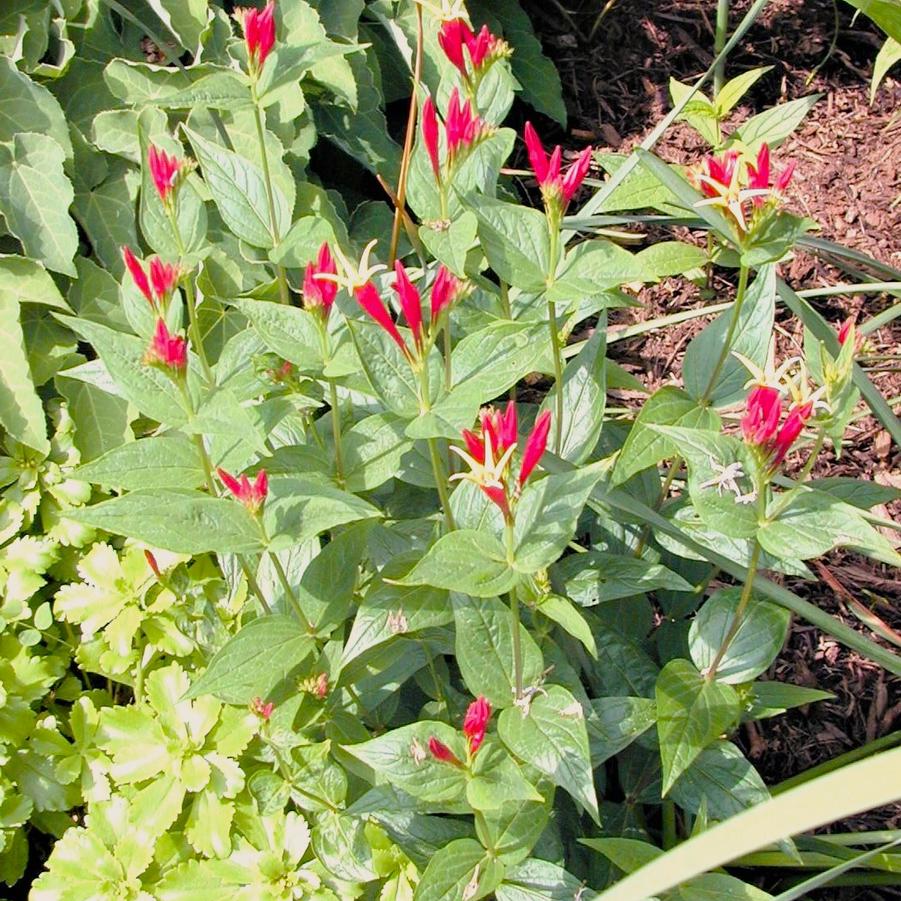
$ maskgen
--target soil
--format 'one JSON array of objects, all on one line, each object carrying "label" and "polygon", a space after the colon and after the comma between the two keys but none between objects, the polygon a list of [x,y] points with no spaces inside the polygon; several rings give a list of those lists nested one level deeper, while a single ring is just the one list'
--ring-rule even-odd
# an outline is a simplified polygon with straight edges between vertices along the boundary
[{"label": "soil", "polygon": [[[794,159],[798,166],[786,200],[790,210],[813,218],[820,226],[817,236],[846,245],[895,270],[901,266],[901,69],[890,70],[871,105],[869,91],[873,62],[884,36],[848,5],[830,0],[772,0],[729,60],[727,77],[758,66],[772,66],[734,111],[725,131],[768,106],[816,92],[823,95],[801,127],[774,154],[777,168]],[[692,83],[712,63],[714,0],[613,0],[607,3],[528,0],[525,4],[547,51],[560,69],[570,119],[568,131],[554,135],[552,122],[542,123],[548,136],[576,150],[590,142],[601,149],[626,152],[641,142],[669,110],[668,78]],[[773,784],[879,738],[894,735],[901,744],[901,681],[802,621],[794,621],[787,644],[768,678],[830,690],[836,699],[757,723],[740,737],[743,745],[767,782]],[[889,648],[853,611],[874,612],[901,641],[901,584],[897,570],[850,553],[834,552],[815,568],[819,581],[789,580],[787,587]],[[865,415],[852,424],[842,454],[824,450],[814,469],[815,476],[840,475],[901,487],[901,451],[875,417]],[[711,318],[702,317],[611,344],[610,354],[652,390],[679,377],[685,347]],[[640,290],[641,307],[610,314],[611,329],[724,300],[734,290],[728,279],[719,276],[709,289],[679,277]],[[868,280],[899,279],[878,266],[839,269],[834,258],[799,251],[779,272],[795,290]],[[901,385],[901,319],[869,335],[859,358],[871,379],[897,411]],[[897,302],[897,296],[848,294],[811,301],[835,325],[851,314],[864,320]],[[654,148],[670,162],[697,163],[708,148],[689,126],[677,123]],[[901,828],[901,805],[894,805],[834,825],[835,832]],[[824,899],[901,898],[901,890],[885,887],[828,889],[810,896]],[[801,324],[784,311],[776,322],[779,354],[799,351],[803,337]],[[887,519],[901,520],[901,501],[875,511]],[[733,2],[732,27],[752,4]],[[636,408],[641,399],[624,395],[618,399]],[[898,546],[901,532],[884,532]],[[595,29],[600,9],[607,11]]]}]

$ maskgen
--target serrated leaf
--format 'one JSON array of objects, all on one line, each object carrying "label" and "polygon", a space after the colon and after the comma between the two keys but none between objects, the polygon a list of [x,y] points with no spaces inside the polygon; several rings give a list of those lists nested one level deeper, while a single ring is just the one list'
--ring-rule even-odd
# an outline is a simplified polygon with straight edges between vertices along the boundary
[{"label": "serrated leaf", "polygon": [[584,712],[579,702],[564,687],[553,685],[548,687],[546,695],[540,693],[532,699],[528,710],[517,707],[508,708],[501,713],[498,725],[500,738],[511,752],[565,790],[599,823],[599,817]]}]

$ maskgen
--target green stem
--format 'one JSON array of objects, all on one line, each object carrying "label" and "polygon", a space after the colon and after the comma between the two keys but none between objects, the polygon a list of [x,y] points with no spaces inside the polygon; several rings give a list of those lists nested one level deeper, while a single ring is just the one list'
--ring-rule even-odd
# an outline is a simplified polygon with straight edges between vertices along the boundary
[{"label": "green stem", "polygon": [[[673,459],[670,467],[662,485],[661,490],[653,510],[659,510],[662,506],[667,497],[669,491],[676,476],[680,470],[684,459],[678,455]],[[651,527],[648,523],[644,526],[634,553],[635,558],[641,558],[651,531]]]},{"label": "green stem", "polygon": [[[510,604],[512,644],[514,663],[514,678],[515,700],[521,699],[523,694],[523,664],[520,629],[519,601],[515,586],[509,593]],[[515,554],[515,546],[514,523],[509,518],[505,524],[505,543],[508,563],[512,565]]]},{"label": "green stem", "polygon": [[[549,334],[551,345],[555,380],[556,410],[554,418],[554,447],[555,453],[560,454],[562,444],[564,407],[562,346],[558,329],[555,302],[548,300],[548,312]],[[549,232],[549,270],[547,278],[548,287],[552,286],[555,280],[559,242],[559,224],[555,217],[549,215],[547,219]]]},{"label": "green stem", "polygon": [[509,297],[509,285],[501,279],[499,287],[500,300],[504,315],[508,319],[512,320],[513,318],[512,309]]},{"label": "green stem", "polygon": [[729,628],[706,674],[706,680],[709,684],[714,680],[717,670],[722,660],[741,625],[752,595],[754,579],[756,575],[762,548],[755,537],[752,554],[739,602]]},{"label": "green stem", "polygon": [[310,622],[303,611],[298,598],[290,584],[281,562],[276,553],[268,551],[268,556],[288,600],[295,613],[310,635],[315,635],[316,630]]},{"label": "green stem", "polygon": [[453,382],[452,359],[452,349],[449,318],[446,316],[443,331],[443,349],[445,373],[445,391],[450,392]]},{"label": "green stem", "polygon": [[[189,275],[185,280],[185,292],[189,323],[189,331],[193,347],[200,361],[204,377],[209,384],[213,384],[214,378],[205,351],[200,330],[196,307],[196,296],[193,281]],[[186,251],[177,220],[174,204],[167,204],[166,210],[176,245],[181,258],[186,257]]]},{"label": "green stem", "polygon": [[449,493],[447,489],[447,477],[439,453],[436,440],[428,437],[427,442],[432,467],[440,502],[444,513],[447,530],[452,532],[456,527],[450,505]]},{"label": "green stem", "polygon": [[342,444],[340,410],[338,403],[337,388],[334,379],[328,378],[329,398],[331,412],[331,420],[335,453],[336,480],[339,486],[343,489],[345,482]]},{"label": "green stem", "polygon": [[662,841],[664,850],[669,850],[677,845],[677,831],[675,805],[673,801],[668,799],[664,799],[661,810],[662,814]]},{"label": "green stem", "polygon": [[729,355],[739,320],[740,314],[744,301],[749,278],[749,267],[741,266],[739,274],[739,281],[731,319],[722,349],[713,370],[709,381],[700,401],[701,406],[708,404],[711,393],[716,386],[718,378]]},{"label": "green stem", "polygon": [[825,441],[825,430],[819,426],[814,444],[802,469],[799,473],[796,479],[797,482],[803,482],[807,480],[818,457]]},{"label": "green stem", "polygon": [[[255,83],[252,87],[252,97],[254,108],[254,115],[268,203],[271,235],[274,247],[279,240],[279,232],[276,218],[274,196],[267,149],[266,147],[262,113],[256,93]],[[285,304],[290,303],[290,294],[285,269],[277,264],[276,269],[280,297],[280,301]]]},{"label": "green stem", "polygon": [[[714,46],[714,56],[719,56],[726,44],[729,26],[730,0],[718,0],[717,7]],[[719,94],[725,82],[725,57],[716,64],[714,71],[714,98]]]}]

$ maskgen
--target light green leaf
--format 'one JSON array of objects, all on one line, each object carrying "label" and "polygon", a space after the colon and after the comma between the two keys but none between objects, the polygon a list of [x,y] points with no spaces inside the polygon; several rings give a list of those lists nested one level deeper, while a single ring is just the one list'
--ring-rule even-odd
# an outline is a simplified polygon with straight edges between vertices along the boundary
[{"label": "light green leaf", "polygon": [[885,42],[876,57],[874,64],[870,88],[870,104],[874,102],[875,96],[882,81],[887,73],[901,58],[901,43],[890,36]]},{"label": "light green leaf", "polygon": [[273,614],[260,617],[242,628],[217,651],[200,677],[194,681],[185,697],[196,698],[209,693],[228,704],[246,705],[255,697],[265,698],[278,684],[287,679],[293,670],[306,659],[314,649],[313,641],[294,617]]},{"label": "light green leaf", "polygon": [[242,553],[260,551],[261,537],[254,519],[241,504],[229,499],[212,497],[193,490],[156,489],[137,491],[71,512],[70,518],[109,532],[145,541],[153,546],[179,553],[196,554],[213,551],[220,553]]},{"label": "light green leaf", "polygon": [[599,817],[584,712],[580,703],[564,687],[553,685],[548,687],[546,694],[540,693],[533,698],[528,708],[510,707],[500,714],[498,726],[500,738],[513,754],[538,770],[557,785],[565,789],[598,823]]},{"label": "light green leaf", "polygon": [[148,0],[148,4],[160,18],[170,31],[193,56],[197,56],[200,46],[201,36],[211,16],[206,0]]},{"label": "light green leaf", "polygon": [[496,743],[487,743],[481,747],[475,761],[473,777],[466,786],[466,798],[472,808],[479,811],[495,810],[511,802],[522,801],[543,801],[542,797],[525,777],[516,762]]},{"label": "light green leaf", "polygon": [[165,436],[152,436],[117,447],[77,470],[76,477],[103,487],[130,490],[146,488],[197,488],[205,483],[205,475],[199,460],[197,446],[184,435],[175,433]]},{"label": "light green leaf", "polygon": [[[452,594],[456,632],[455,655],[465,684],[473,696],[484,695],[495,708],[504,708],[513,704],[515,695],[515,661],[511,615],[508,607],[495,597],[478,600],[463,594]],[[541,651],[527,629],[520,623],[519,628],[523,670],[523,686],[538,685],[544,667]]]},{"label": "light green leaf", "polygon": [[207,185],[222,218],[234,235],[255,247],[273,248],[287,231],[291,216],[291,210],[286,199],[277,184],[273,184],[275,234],[272,230],[265,181],[261,169],[248,160],[207,140],[186,126],[182,126],[193,147]]},{"label": "light green leaf", "polygon": [[776,149],[792,134],[820,98],[822,94],[813,94],[806,97],[799,98],[773,107],[750,118],[731,134],[729,143],[741,142],[750,154],[755,155],[763,143],[767,143],[771,149]]},{"label": "light green leaf", "polygon": [[250,320],[262,340],[268,348],[281,357],[299,367],[302,372],[320,372],[323,365],[321,342],[318,329],[310,311],[273,302],[253,299],[236,299],[229,303]]},{"label": "light green leaf", "polygon": [[748,70],[727,81],[717,93],[715,101],[715,105],[718,115],[722,118],[731,111],[753,85],[765,74],[771,70],[773,66],[766,66]]},{"label": "light green leaf", "polygon": [[729,685],[708,681],[686,660],[677,659],[669,662],[659,674],[656,686],[656,695],[661,762],[663,770],[663,794],[667,795],[675,782],[704,749],[737,721],[740,706],[737,694]]},{"label": "light green leaf", "polygon": [[597,659],[597,650],[594,638],[589,625],[582,614],[569,599],[551,594],[541,599],[536,609],[581,642],[592,657]]},{"label": "light green leaf", "polygon": [[398,581],[404,585],[427,585],[459,591],[476,597],[489,598],[509,590],[516,582],[518,577],[508,562],[506,552],[499,540],[484,532],[463,529],[451,532],[441,537],[404,578]]},{"label": "light green leaf", "polygon": [[405,421],[390,413],[379,413],[357,422],[341,436],[344,458],[346,488],[352,492],[368,491],[378,487],[397,475],[401,467],[401,458],[412,446],[412,442],[404,436]]},{"label": "light green leaf", "polygon": [[56,374],[55,387],[68,402],[69,412],[75,424],[74,442],[80,453],[82,462],[87,463],[132,440],[134,436],[129,424],[130,419],[128,402],[105,391],[90,383]]},{"label": "light green leaf", "polygon": [[692,585],[676,573],[660,564],[653,564],[646,560],[593,551],[564,557],[554,568],[553,575],[564,583],[567,596],[582,606],[589,606],[656,590],[691,591]]},{"label": "light green leaf", "polygon": [[78,247],[77,229],[67,210],[75,197],[71,183],[63,171],[64,151],[56,141],[43,134],[25,133],[16,135],[10,145],[0,145],[0,210],[4,214],[9,230],[20,240],[28,255],[38,259],[48,268],[73,277],[77,275],[72,259]]},{"label": "light green leaf", "polygon": [[472,208],[479,221],[478,231],[482,246],[491,267],[503,281],[522,290],[538,292],[544,290],[550,265],[550,250],[546,218],[537,210],[480,196]]},{"label": "light green leaf", "polygon": [[24,345],[24,337],[19,319],[19,307],[13,294],[0,288],[0,343],[4,349],[0,357],[0,423],[12,437],[42,454],[49,452],[49,445],[43,407],[34,385]]},{"label": "light green leaf", "polygon": [[677,241],[663,241],[655,244],[641,251],[635,255],[636,262],[644,269],[646,280],[649,273],[658,279],[685,274],[690,270],[700,268],[707,264],[707,253],[701,248],[695,245]]},{"label": "light green leaf", "polygon": [[558,865],[538,858],[529,858],[515,867],[508,869],[503,882],[496,890],[497,901],[573,901],[581,890],[583,894],[581,901],[592,901],[594,894],[584,889],[584,883]]},{"label": "light green leaf", "polygon": [[667,425],[717,431],[719,427],[719,416],[708,407],[702,407],[686,392],[674,386],[664,386],[657,391],[643,404],[618,457],[613,474],[613,484],[619,484],[645,469],[679,453],[679,446],[664,434],[650,427],[654,425]]},{"label": "light green leaf", "polygon": [[656,704],[652,699],[635,697],[604,697],[591,700],[593,715],[589,717],[587,724],[592,766],[597,767],[621,751],[656,723]]},{"label": "light green leaf", "polygon": [[49,136],[60,147],[66,160],[72,158],[73,150],[65,117],[58,102],[51,92],[18,70],[14,61],[3,54],[0,58],[0,96],[2,100],[0,107],[0,142],[13,142],[18,134],[32,133]]},{"label": "light green leaf", "polygon": [[70,312],[69,306],[63,298],[53,279],[40,263],[22,256],[10,255],[0,255],[0,291],[11,293],[19,303],[36,304]]},{"label": "light green leaf", "polygon": [[[736,632],[718,666],[716,676],[717,681],[733,684],[750,681],[766,671],[781,650],[787,635],[791,615],[787,609],[753,595]],[[704,603],[692,623],[689,635],[689,646],[692,660],[701,672],[706,672],[730,630],[742,592],[742,588],[726,588],[714,592]]]},{"label": "light green leaf", "polygon": [[504,865],[488,855],[483,847],[475,839],[456,839],[437,852],[424,871],[416,890],[413,901],[458,901],[464,897],[469,901],[477,901],[490,895],[503,878]]}]

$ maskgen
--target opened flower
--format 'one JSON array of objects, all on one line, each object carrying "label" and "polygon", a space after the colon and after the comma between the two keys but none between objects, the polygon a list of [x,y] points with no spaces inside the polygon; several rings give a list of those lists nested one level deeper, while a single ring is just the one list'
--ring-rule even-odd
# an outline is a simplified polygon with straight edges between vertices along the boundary
[{"label": "opened flower", "polygon": [[558,144],[549,156],[531,122],[525,124],[524,137],[530,162],[540,187],[547,211],[556,216],[561,216],[577,192],[588,173],[592,158],[592,147],[585,148],[565,173],[562,172],[562,149]]},{"label": "opened flower", "polygon": [[238,479],[225,470],[219,467],[216,472],[223,484],[233,496],[243,504],[254,515],[258,514],[262,507],[268,494],[268,477],[265,470],[260,470],[253,482],[243,473]]},{"label": "opened flower", "polygon": [[184,337],[171,334],[164,320],[159,319],[150,345],[145,353],[144,360],[146,364],[158,367],[169,371],[174,374],[178,375],[184,372],[187,366],[187,343]]},{"label": "opened flower", "polygon": [[251,72],[256,73],[261,69],[273,47],[275,42],[274,0],[270,0],[262,11],[254,8],[237,10],[235,16],[242,24]]},{"label": "opened flower", "polygon": [[455,474],[450,478],[471,481],[478,486],[488,498],[500,508],[508,525],[513,523],[515,505],[528,479],[538,464],[546,449],[551,421],[551,411],[543,411],[538,417],[525,445],[517,477],[512,479],[512,458],[517,448],[517,421],[515,405],[511,400],[503,414],[493,411],[483,412],[480,416],[482,431],[481,437],[468,430],[464,430],[463,437],[467,450],[452,445],[451,450],[463,459],[470,468],[469,472]]}]

